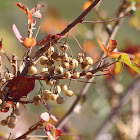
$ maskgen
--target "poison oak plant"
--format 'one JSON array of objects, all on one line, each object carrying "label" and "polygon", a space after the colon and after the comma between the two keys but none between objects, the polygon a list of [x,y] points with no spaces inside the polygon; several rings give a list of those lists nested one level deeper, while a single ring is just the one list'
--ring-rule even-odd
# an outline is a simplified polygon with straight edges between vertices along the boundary
[{"label": "poison oak plant", "polygon": [[[117,41],[112,38],[110,38],[108,45],[104,45],[101,41],[97,39],[98,42],[105,55],[98,61],[96,62],[84,51],[79,43],[76,38],[72,35],[77,42],[79,46],[79,50],[75,59],[72,52],[71,45],[67,43],[67,34],[70,34],[70,30],[78,24],[94,23],[98,23],[94,21],[84,21],[84,17],[102,0],[96,0],[92,1],[87,1],[83,8],[84,10],[82,14],[70,24],[61,32],[53,35],[51,33],[40,40],[37,39],[37,35],[38,34],[34,35],[34,27],[36,23],[36,18],[42,18],[40,11],[44,6],[43,4],[39,4],[35,6],[32,10],[29,10],[27,6],[21,3],[14,3],[20,9],[28,16],[27,29],[28,33],[27,36],[23,37],[14,23],[13,27],[13,31],[16,37],[26,50],[20,61],[16,55],[13,55],[11,59],[3,50],[2,43],[5,39],[1,39],[0,44],[0,48],[1,52],[5,55],[9,62],[9,64],[14,68],[14,73],[10,72],[8,69],[4,72],[2,62],[3,58],[0,59],[1,86],[0,97],[0,101],[1,113],[6,113],[11,111],[9,115],[1,120],[1,125],[14,129],[18,117],[21,113],[18,106],[31,103],[37,106],[43,103],[46,108],[46,112],[40,113],[40,121],[35,124],[25,133],[19,137],[14,140],[26,139],[29,134],[36,130],[40,128],[46,133],[46,138],[53,140],[58,140],[62,134],[62,130],[57,129],[56,127],[48,122],[50,118],[57,122],[58,121],[55,116],[50,113],[51,106],[50,108],[48,104],[48,100],[54,101],[58,104],[62,104],[66,100],[61,96],[61,92],[64,92],[66,96],[70,97],[74,95],[74,91],[72,89],[70,85],[64,84],[59,84],[59,81],[65,79],[69,81],[74,80],[78,82],[82,79],[93,79],[100,71],[100,75],[111,75],[107,70],[110,65],[115,65],[115,75],[121,73],[124,64],[127,65],[140,75],[140,67],[136,61],[136,63],[130,59],[128,53],[116,52],[115,50],[117,46]],[[41,87],[38,93],[34,95],[33,99],[26,98],[35,87],[35,81],[39,81]],[[129,15],[126,7],[124,14],[113,20],[106,21],[106,22],[115,21],[119,22],[120,18]],[[32,47],[40,46],[36,53],[32,55]],[[36,66],[37,62],[44,66],[39,72]],[[47,85],[49,85],[51,89],[47,89],[42,85],[41,81],[45,81]],[[108,59],[113,59],[113,62],[108,61]],[[68,55],[67,51],[70,51],[70,55]],[[94,82],[86,82],[89,83],[94,84]],[[80,70],[76,69],[80,66]]]}]

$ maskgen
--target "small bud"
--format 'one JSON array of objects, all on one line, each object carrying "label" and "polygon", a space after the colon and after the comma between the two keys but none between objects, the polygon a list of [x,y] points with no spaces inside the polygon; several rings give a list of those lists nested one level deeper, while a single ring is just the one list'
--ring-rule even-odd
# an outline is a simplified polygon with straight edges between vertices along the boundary
[{"label": "small bud", "polygon": [[50,86],[52,86],[54,84],[54,80],[50,79],[46,79],[46,84]]},{"label": "small bud", "polygon": [[48,58],[44,56],[43,55],[40,59],[40,64],[43,65],[47,64],[47,62]]},{"label": "small bud", "polygon": [[72,96],[73,95],[73,91],[72,90],[68,90],[64,93],[68,96]]},{"label": "small bud", "polygon": [[29,74],[33,74],[37,73],[37,68],[34,66],[32,66],[28,68],[28,72]]},{"label": "small bud", "polygon": [[88,65],[93,65],[93,59],[90,57],[86,57],[85,59],[85,63]]},{"label": "small bud", "polygon": [[8,122],[6,120],[2,120],[1,123],[2,126],[6,126]]},{"label": "small bud", "polygon": [[73,75],[74,80],[75,79],[78,79],[80,77],[80,73],[79,72],[75,72]]},{"label": "small bud", "polygon": [[62,104],[64,102],[64,98],[60,96],[59,96],[56,101],[57,101],[58,104]]},{"label": "small bud", "polygon": [[54,52],[54,47],[50,47],[47,51],[47,56],[50,57]]},{"label": "small bud", "polygon": [[50,66],[54,65],[54,63],[55,63],[53,59],[52,59],[48,61],[47,60],[47,65]]},{"label": "small bud", "polygon": [[58,65],[55,69],[55,71],[59,74],[63,74],[63,67],[59,66]]},{"label": "small bud", "polygon": [[65,62],[61,62],[63,63],[61,64],[63,68],[64,68],[68,69],[70,65],[68,64],[70,63],[63,61]]},{"label": "small bud", "polygon": [[38,101],[41,100],[41,96],[38,94],[37,96],[36,94],[33,98],[34,101]]},{"label": "small bud", "polygon": [[5,78],[7,81],[13,79],[14,75],[11,73],[5,73]]},{"label": "small bud", "polygon": [[42,68],[40,72],[42,73],[40,74],[47,72],[48,70],[48,68]]},{"label": "small bud", "polygon": [[58,96],[58,94],[51,94],[51,100],[57,100]]},{"label": "small bud", "polygon": [[64,76],[66,79],[70,79],[71,77],[71,73],[68,71],[67,70],[64,74]]},{"label": "small bud", "polygon": [[12,112],[16,115],[19,116],[21,114],[19,109],[17,108]]},{"label": "small bud", "polygon": [[44,98],[50,98],[52,93],[50,90],[44,90],[43,93]]},{"label": "small bud", "polygon": [[66,92],[68,88],[66,84],[63,84],[60,86],[62,91],[65,92]]},{"label": "small bud", "polygon": [[60,94],[61,90],[60,86],[55,86],[55,90],[54,88],[56,94]]},{"label": "small bud", "polygon": [[26,48],[30,48],[35,46],[36,45],[36,41],[33,37],[29,38],[25,37],[24,42],[23,43]]},{"label": "small bud", "polygon": [[12,129],[15,127],[15,123],[13,121],[12,123],[8,123],[7,126]]},{"label": "small bud", "polygon": [[93,76],[94,75],[90,72],[87,72],[86,74],[86,78],[91,79]]},{"label": "small bud", "polygon": [[89,65],[84,62],[81,63],[81,67],[83,70],[87,70],[89,67]]},{"label": "small bud", "polygon": [[69,45],[65,44],[60,46],[60,50],[66,52],[68,50],[68,46]]},{"label": "small bud", "polygon": [[60,61],[61,60],[58,53],[56,52],[54,52],[51,57],[53,59],[56,61]]}]

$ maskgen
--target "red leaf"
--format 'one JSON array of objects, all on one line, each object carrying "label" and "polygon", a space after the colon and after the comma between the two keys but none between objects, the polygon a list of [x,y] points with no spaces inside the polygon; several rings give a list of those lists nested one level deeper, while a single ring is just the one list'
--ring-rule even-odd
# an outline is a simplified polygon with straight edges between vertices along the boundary
[{"label": "red leaf", "polygon": [[108,53],[110,53],[114,51],[114,50],[117,46],[117,41],[115,40],[111,40],[110,38],[109,44]]},{"label": "red leaf", "polygon": [[23,38],[20,33],[15,24],[13,24],[13,31],[16,37],[20,42],[22,45],[23,43]]},{"label": "red leaf", "polygon": [[106,55],[108,55],[108,51],[105,45],[99,40],[97,40],[100,46]]},{"label": "red leaf", "polygon": [[35,84],[35,80],[32,78],[28,78],[24,76],[17,76],[19,77],[15,77],[11,80],[9,82],[7,85],[8,88],[9,86],[10,90],[10,94],[9,96],[18,101],[21,97],[26,96],[27,96],[27,94],[31,92],[34,88]]},{"label": "red leaf", "polygon": [[108,57],[113,58],[117,58],[122,54],[118,52],[113,52],[109,54],[108,53]]},{"label": "red leaf", "polygon": [[62,135],[63,131],[58,129],[56,129],[55,134],[56,140],[58,140],[61,135]]},{"label": "red leaf", "polygon": [[40,12],[40,9],[46,5],[40,4],[39,4],[37,5],[31,10],[32,16],[36,17],[40,19],[42,18],[42,16]]},{"label": "red leaf", "polygon": [[49,113],[45,112],[43,113],[41,113],[40,118],[45,121],[49,121],[50,118]]}]

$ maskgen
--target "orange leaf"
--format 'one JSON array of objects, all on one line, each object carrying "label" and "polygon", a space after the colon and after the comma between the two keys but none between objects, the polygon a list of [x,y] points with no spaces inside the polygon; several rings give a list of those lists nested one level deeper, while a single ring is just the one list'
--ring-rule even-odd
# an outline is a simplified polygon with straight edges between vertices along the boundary
[{"label": "orange leaf", "polygon": [[31,24],[32,26],[32,14],[30,10],[29,10],[27,6],[21,3],[15,3],[17,7],[19,7],[23,12],[27,14]]},{"label": "orange leaf", "polygon": [[118,52],[113,52],[109,54],[108,53],[108,57],[113,58],[117,58],[122,54]]},{"label": "orange leaf", "polygon": [[124,65],[123,62],[116,62],[115,69],[115,75],[117,75],[121,73]]},{"label": "orange leaf", "polygon": [[108,55],[108,51],[105,45],[103,44],[102,43],[100,40],[97,40],[100,46],[106,55]]},{"label": "orange leaf", "polygon": [[85,10],[91,5],[92,1],[86,1],[83,6],[82,9]]},{"label": "orange leaf", "polygon": [[108,53],[110,53],[114,51],[114,50],[117,46],[117,41],[115,40],[111,40],[110,38],[109,44]]},{"label": "orange leaf", "polygon": [[33,37],[31,38],[26,38],[28,37],[25,38],[23,43],[26,48],[34,47],[36,45],[36,41]]}]

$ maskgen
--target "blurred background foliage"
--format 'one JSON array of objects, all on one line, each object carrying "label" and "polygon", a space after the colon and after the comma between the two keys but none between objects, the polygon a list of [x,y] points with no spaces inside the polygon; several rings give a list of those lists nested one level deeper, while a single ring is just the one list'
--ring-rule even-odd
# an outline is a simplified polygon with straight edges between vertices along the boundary
[{"label": "blurred background foliage", "polygon": [[[83,6],[86,0],[23,0],[7,0],[3,1],[0,1],[0,38],[4,38],[3,45],[3,49],[10,57],[14,52],[20,59],[26,50],[18,41],[14,35],[12,29],[12,25],[15,24],[23,37],[27,37],[27,16],[13,4],[19,2],[24,3],[30,10],[37,4],[41,3],[47,5],[41,11],[43,17],[41,20],[37,20],[36,29],[41,24],[41,29],[38,35],[37,40],[38,40],[50,33],[56,34],[62,31],[67,25],[81,14]],[[90,140],[100,126],[112,107],[117,105],[119,101],[119,98],[125,94],[128,88],[133,82],[136,76],[132,76],[126,67],[121,74],[114,77],[113,81],[109,81],[108,77],[100,76],[95,78],[96,84],[92,84],[83,98],[70,117],[64,128],[66,135],[68,131],[69,135],[65,136],[65,135],[60,138],[62,140],[70,140],[77,139]],[[105,43],[108,36],[102,24],[79,24],[71,31],[75,36],[78,40],[82,47],[86,48],[85,49],[93,59],[95,61],[99,60],[101,55],[101,51],[97,43],[96,39],[99,39]],[[136,48],[140,49],[140,13],[139,9],[128,17],[125,18],[118,31],[115,38],[118,42],[118,50],[120,51],[125,50],[129,47]],[[33,124],[39,120],[39,114],[46,110],[43,105],[37,107],[31,104],[25,108],[21,105],[22,114],[18,117],[18,121],[15,129],[13,130],[4,127],[0,127],[1,135],[6,134],[12,133],[12,135],[19,135],[24,132]],[[48,103],[51,107],[51,112],[59,119],[63,116],[75,100],[77,95],[83,87],[84,83],[72,82],[71,87],[76,95],[70,98],[66,97],[64,104],[60,105],[52,101]],[[122,0],[105,0],[100,3],[99,10],[104,19],[113,19],[116,15],[118,7],[121,5]],[[74,39],[69,35],[67,41],[73,52],[75,58],[77,56],[78,46]],[[124,120],[130,120],[128,113],[131,112],[130,104],[124,107],[122,113],[124,116]],[[99,20],[94,10],[86,17],[86,20]],[[29,96],[32,97],[39,91],[39,84],[40,83],[36,82],[36,87]],[[110,132],[115,135],[119,134],[119,128],[117,124]],[[12,70],[4,56],[1,53],[2,57],[4,66],[8,67],[9,70]],[[39,48],[34,46],[33,53]],[[120,126],[124,124],[123,121],[120,121]],[[46,89],[50,88],[43,83]],[[1,118],[5,117],[6,115],[1,114]],[[37,130],[36,134],[40,134],[41,132]],[[34,30],[34,37],[36,33],[36,30]],[[122,138],[122,140],[127,140],[127,138]],[[41,69],[38,64],[38,70]],[[114,93],[111,87],[113,85]],[[69,82],[67,81],[61,81],[64,82]],[[139,5],[136,6],[139,8]]]}]

